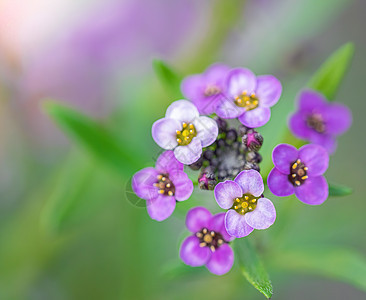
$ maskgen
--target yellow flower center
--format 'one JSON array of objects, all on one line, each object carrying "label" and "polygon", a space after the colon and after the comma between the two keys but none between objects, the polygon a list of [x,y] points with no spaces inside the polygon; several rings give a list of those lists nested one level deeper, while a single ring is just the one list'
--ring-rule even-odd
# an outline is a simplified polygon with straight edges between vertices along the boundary
[{"label": "yellow flower center", "polygon": [[254,109],[258,107],[259,101],[255,94],[255,93],[248,94],[247,91],[243,91],[241,95],[235,97],[235,98],[234,102],[237,106],[246,108],[247,111]]},{"label": "yellow flower center", "polygon": [[179,146],[184,146],[190,144],[192,140],[197,134],[197,132],[194,125],[192,124],[183,123],[182,125],[182,129],[181,131],[177,130],[176,133],[176,138]]},{"label": "yellow flower center", "polygon": [[236,198],[232,207],[232,209],[233,209],[240,214],[244,215],[245,214],[248,212],[254,211],[257,205],[257,200],[261,197],[254,197],[254,196],[250,194],[246,194],[241,197]]},{"label": "yellow flower center", "polygon": [[302,163],[300,159],[296,159],[298,160],[292,164],[290,168],[290,173],[288,176],[289,181],[295,186],[299,186],[304,183],[306,179],[308,179],[307,173],[308,169],[303,162]]}]

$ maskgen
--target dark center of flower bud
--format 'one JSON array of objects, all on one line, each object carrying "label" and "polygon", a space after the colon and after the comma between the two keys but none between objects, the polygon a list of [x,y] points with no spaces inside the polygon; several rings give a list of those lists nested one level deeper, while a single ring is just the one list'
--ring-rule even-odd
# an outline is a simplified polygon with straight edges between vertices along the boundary
[{"label": "dark center of flower bud", "polygon": [[305,165],[299,158],[297,161],[292,164],[291,165],[290,169],[290,173],[288,176],[290,182],[295,186],[299,186],[304,183],[304,181],[308,178],[307,173],[308,168]]},{"label": "dark center of flower bud", "polygon": [[204,96],[207,97],[208,97],[220,94],[221,92],[220,88],[214,85],[208,85],[204,92]]},{"label": "dark center of flower bud", "polygon": [[253,195],[249,194],[244,194],[243,196],[239,198],[239,197],[234,200],[234,203],[231,209],[233,209],[240,214],[244,215],[245,214],[252,211],[256,208],[257,204],[257,200],[261,197],[254,197]]},{"label": "dark center of flower bud", "polygon": [[153,184],[156,188],[157,186],[159,190],[158,192],[161,194],[168,196],[173,196],[175,193],[175,187],[172,181],[170,180],[168,175],[166,174],[161,174],[157,176],[157,182]]},{"label": "dark center of flower bud", "polygon": [[177,130],[176,133],[176,137],[178,144],[178,145],[183,146],[190,144],[192,140],[197,134],[197,132],[194,125],[192,124],[183,123],[182,125],[182,129],[181,131]]},{"label": "dark center of flower bud", "polygon": [[235,97],[235,98],[234,102],[237,106],[246,108],[247,111],[254,109],[257,107],[258,107],[259,101],[255,94],[256,93],[248,94],[247,91],[243,91],[241,95]]},{"label": "dark center of flower bud", "polygon": [[206,228],[203,228],[202,230],[196,233],[196,235],[199,239],[200,243],[200,247],[209,247],[212,252],[215,252],[216,249],[226,242],[223,237],[220,233],[214,231],[210,231]]},{"label": "dark center of flower bud", "polygon": [[306,121],[308,126],[313,129],[319,133],[324,133],[326,129],[326,127],[323,119],[321,115],[319,114],[314,113],[309,116],[308,117]]}]

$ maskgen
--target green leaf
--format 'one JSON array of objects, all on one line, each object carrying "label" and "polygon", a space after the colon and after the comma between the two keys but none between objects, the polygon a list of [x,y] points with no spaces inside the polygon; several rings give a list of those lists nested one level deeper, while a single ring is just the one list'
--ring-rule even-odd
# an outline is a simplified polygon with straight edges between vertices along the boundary
[{"label": "green leaf", "polygon": [[339,87],[346,72],[351,62],[354,52],[354,45],[351,43],[347,43],[334,52],[322,65],[318,70],[313,76],[308,84],[309,87],[320,92],[325,95],[328,100],[333,100]]},{"label": "green leaf", "polygon": [[366,258],[354,250],[327,245],[309,246],[305,246],[288,249],[288,248],[270,256],[269,261],[273,267],[281,270],[322,276],[342,281],[353,285],[366,292]]},{"label": "green leaf", "polygon": [[161,82],[164,88],[168,89],[175,97],[179,97],[179,99],[182,95],[180,91],[180,83],[182,78],[169,66],[164,62],[165,61],[155,59],[154,61],[153,59],[153,68],[157,76]]},{"label": "green leaf", "polygon": [[333,183],[329,183],[329,196],[346,196],[352,194],[353,191],[352,188],[346,186],[331,184]]},{"label": "green leaf", "polygon": [[241,270],[243,274],[250,283],[268,299],[270,299],[273,293],[273,288],[271,282],[262,262],[258,256],[255,249],[250,243],[248,238],[243,238],[235,240],[234,245],[236,256],[238,258]]},{"label": "green leaf", "polygon": [[86,150],[97,158],[102,162],[115,170],[124,177],[130,174],[141,166],[138,159],[137,161],[138,154],[136,153],[137,149],[132,148],[129,144],[120,145],[112,134],[100,124],[89,117],[73,109],[56,102],[50,101],[46,101],[43,106],[44,110],[63,131]]}]

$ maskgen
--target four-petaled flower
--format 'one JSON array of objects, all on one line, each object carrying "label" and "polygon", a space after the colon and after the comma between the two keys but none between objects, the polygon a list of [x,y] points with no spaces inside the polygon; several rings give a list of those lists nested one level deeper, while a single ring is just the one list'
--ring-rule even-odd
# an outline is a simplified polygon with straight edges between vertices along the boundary
[{"label": "four-petaled flower", "polygon": [[213,216],[211,214],[205,207],[197,207],[192,209],[187,213],[186,220],[186,226],[193,234],[184,240],[180,248],[180,256],[184,263],[194,267],[206,265],[209,271],[217,275],[223,275],[231,270],[234,260],[234,255],[232,250],[228,243],[234,239],[230,236],[225,229],[224,221],[225,213],[220,213]]},{"label": "four-petaled flower", "polygon": [[228,209],[225,218],[225,228],[230,235],[239,238],[244,237],[250,234],[255,229],[265,229],[271,226],[274,222],[276,218],[276,212],[273,204],[269,199],[262,197],[264,189],[263,180],[259,172],[252,170],[245,170],[238,174],[234,181],[229,180],[218,184],[215,188],[214,192],[216,200],[219,206],[224,209]]},{"label": "four-petaled flower", "polygon": [[278,79],[271,75],[264,75],[256,77],[253,72],[248,69],[242,68],[237,68],[230,71],[226,80],[226,99],[221,101],[216,110],[217,115],[226,119],[238,118],[239,121],[246,126],[252,128],[263,126],[269,121],[271,113],[270,108],[278,102],[282,92],[282,86]]},{"label": "four-petaled flower", "polygon": [[336,136],[344,133],[350,126],[352,122],[352,116],[350,110],[344,105],[337,103],[328,103],[323,95],[311,90],[306,90],[301,92],[298,98],[298,111],[292,115],[289,121],[289,127],[294,135],[302,139],[308,140],[315,144],[318,144],[326,148],[329,153],[333,153],[336,148]]},{"label": "four-petaled flower", "polygon": [[132,187],[137,196],[146,200],[148,214],[153,219],[160,221],[167,219],[173,212],[176,205],[176,201],[183,201],[188,199],[191,195],[193,191],[193,183],[183,171],[184,165],[176,160],[172,151],[164,151],[157,160],[155,168],[149,167],[141,170],[134,175],[132,179]]},{"label": "four-petaled flower", "polygon": [[225,87],[224,83],[227,75],[230,69],[228,66],[221,64],[214,64],[207,68],[205,72],[201,74],[197,74],[186,77],[183,81],[181,85],[181,89],[184,96],[185,97],[193,102],[198,109],[200,114],[207,115],[214,113],[219,102],[224,99]]},{"label": "four-petaled flower", "polygon": [[200,158],[202,152],[202,148],[211,145],[216,139],[218,135],[218,128],[217,124],[213,119],[204,116],[200,116],[198,111],[194,104],[186,100],[179,100],[172,103],[168,108],[166,112],[165,118],[159,120],[154,123],[152,129],[152,136],[156,143],[162,148],[168,150],[174,149],[174,154],[178,161],[184,164],[192,164]]},{"label": "four-petaled flower", "polygon": [[310,144],[304,146],[297,150],[294,146],[286,144],[280,144],[274,148],[272,156],[275,167],[271,171],[268,177],[267,183],[270,190],[274,195],[282,197],[291,195],[294,193],[299,200],[307,204],[314,205],[322,204],[328,198],[328,185],[326,179],[322,174],[328,169],[329,157],[327,151],[322,147],[318,145]]}]

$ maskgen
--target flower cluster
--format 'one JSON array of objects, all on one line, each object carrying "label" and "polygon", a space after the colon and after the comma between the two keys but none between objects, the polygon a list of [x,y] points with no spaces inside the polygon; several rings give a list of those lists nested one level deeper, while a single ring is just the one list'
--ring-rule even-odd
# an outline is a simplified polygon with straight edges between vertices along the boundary
[{"label": "flower cluster", "polygon": [[[255,229],[263,230],[268,228],[276,221],[276,210],[274,204],[264,194],[265,187],[263,178],[260,172],[261,155],[259,151],[264,141],[257,129],[269,121],[271,114],[270,108],[277,103],[281,95],[282,87],[278,79],[271,75],[255,76],[250,70],[242,68],[231,69],[226,65],[214,64],[203,73],[189,76],[184,79],[181,86],[182,92],[186,99],[173,102],[166,110],[165,117],[155,122],[152,127],[152,137],[159,146],[165,150],[158,159],[154,168],[146,168],[133,175],[132,188],[139,197],[145,199],[148,213],[153,220],[162,221],[170,217],[178,203],[189,199],[194,189],[194,184],[184,171],[184,165],[195,171],[200,170],[196,185],[205,190],[213,190],[217,205],[226,212],[213,215],[205,207],[196,207],[187,212],[185,225],[192,234],[183,241],[180,248],[180,256],[184,263],[191,266],[206,266],[209,271],[218,275],[226,274],[231,268],[234,262],[234,255],[229,243],[234,239],[246,237]],[[320,94],[308,90],[301,93],[299,99],[299,110],[291,117],[289,126],[296,136],[313,141],[297,150],[293,145],[281,144],[274,148],[272,156],[274,167],[267,177],[268,188],[274,195],[282,197],[294,194],[302,202],[312,205],[319,205],[328,198],[328,184],[323,174],[328,169],[329,153],[335,149],[335,136],[345,131],[350,126],[351,118],[348,109],[339,104],[328,104]],[[236,127],[225,119],[236,119],[240,122]]]}]

